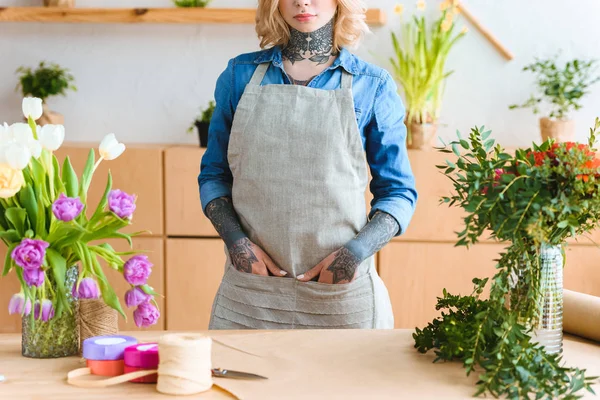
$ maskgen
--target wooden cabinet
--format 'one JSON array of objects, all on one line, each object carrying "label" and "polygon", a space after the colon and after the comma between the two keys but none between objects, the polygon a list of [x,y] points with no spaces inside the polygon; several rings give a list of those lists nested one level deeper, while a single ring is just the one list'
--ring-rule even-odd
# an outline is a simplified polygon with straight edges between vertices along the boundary
[{"label": "wooden cabinet", "polygon": [[395,319],[395,328],[408,328],[423,327],[440,313],[435,310],[436,298],[442,296],[443,287],[453,294],[470,295],[473,289],[472,279],[490,277],[495,273],[495,260],[504,246],[496,244],[479,244],[468,249],[461,247],[455,247],[450,243],[437,243],[417,242],[413,243],[391,242],[380,251],[379,272],[390,293]]},{"label": "wooden cabinet", "polygon": [[[164,217],[163,186],[163,146],[138,145],[127,148],[121,156],[114,160],[101,162],[93,177],[88,194],[90,213],[95,209],[106,187],[108,173],[110,169],[113,180],[113,189],[120,189],[126,192],[137,196],[135,212],[130,226],[126,227],[123,231],[130,233],[145,230],[151,231],[145,235],[160,235],[164,234],[163,221]],[[98,158],[97,144],[66,144],[56,152],[57,158],[62,167],[63,159],[68,155],[79,178],[81,177],[90,149],[94,147]]]},{"label": "wooden cabinet", "polygon": [[200,171],[200,165],[205,149],[191,146],[176,146],[165,150],[165,192],[166,214],[166,232],[168,236],[219,237],[211,223],[204,214],[201,206],[198,183],[197,179]]},{"label": "wooden cabinet", "polygon": [[166,272],[167,312],[167,330],[207,330],[211,312],[213,300],[223,276],[226,259],[222,239],[167,239],[166,254],[166,262],[169,267]]}]

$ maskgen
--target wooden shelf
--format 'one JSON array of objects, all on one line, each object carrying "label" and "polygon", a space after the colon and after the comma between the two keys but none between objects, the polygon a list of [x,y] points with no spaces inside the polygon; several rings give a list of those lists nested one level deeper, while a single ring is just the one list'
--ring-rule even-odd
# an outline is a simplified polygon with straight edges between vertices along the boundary
[{"label": "wooden shelf", "polygon": [[[176,24],[218,23],[249,24],[255,22],[255,9],[239,8],[105,8],[79,8],[43,7],[5,7],[0,9],[0,22],[35,22],[58,23],[155,23]],[[367,14],[367,24],[379,26],[386,24],[386,15],[381,9],[368,9]]]}]

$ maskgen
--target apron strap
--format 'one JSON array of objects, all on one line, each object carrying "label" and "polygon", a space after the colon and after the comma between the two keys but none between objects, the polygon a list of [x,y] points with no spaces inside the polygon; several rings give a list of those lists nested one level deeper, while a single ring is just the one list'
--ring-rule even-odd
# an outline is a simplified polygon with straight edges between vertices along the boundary
[{"label": "apron strap", "polygon": [[249,83],[249,84],[257,86],[261,86],[260,85],[264,77],[269,66],[269,63],[265,62],[258,65]]},{"label": "apron strap", "polygon": [[352,87],[353,75],[346,71],[347,70],[342,69],[341,88],[342,89],[352,89]]}]

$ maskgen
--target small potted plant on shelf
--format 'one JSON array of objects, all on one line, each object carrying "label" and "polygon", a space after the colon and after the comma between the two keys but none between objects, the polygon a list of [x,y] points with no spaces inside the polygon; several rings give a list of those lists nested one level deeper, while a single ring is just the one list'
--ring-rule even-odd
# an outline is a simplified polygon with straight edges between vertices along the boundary
[{"label": "small potted plant on shelf", "polygon": [[556,57],[544,60],[537,59],[534,63],[525,66],[522,71],[529,71],[536,75],[536,84],[539,94],[533,95],[524,103],[520,105],[516,104],[510,105],[508,109],[525,108],[532,108],[534,114],[541,113],[540,106],[545,101],[550,109],[545,112],[545,116],[541,117],[539,122],[542,140],[543,142],[550,138],[562,142],[573,141],[575,134],[575,122],[569,118],[569,113],[574,110],[578,110],[582,107],[581,102],[584,95],[588,93],[589,87],[600,79],[598,76],[592,76],[595,66],[596,60],[587,61],[575,59],[566,63],[562,69],[556,65]]},{"label": "small potted plant on shelf", "polygon": [[47,104],[47,98],[59,95],[66,96],[67,90],[77,91],[77,87],[73,84],[74,80],[73,75],[66,69],[54,63],[48,64],[44,61],[41,61],[37,69],[33,70],[29,67],[21,66],[15,71],[19,74],[19,82],[14,90],[21,91],[23,97],[31,96],[42,100],[43,114],[36,122],[40,126],[47,124],[64,124],[64,116],[56,112],[50,111]]},{"label": "small potted plant on shelf", "polygon": [[[428,27],[425,16],[415,16],[403,25],[400,37],[394,32],[391,33],[394,50],[394,56],[390,57],[393,77],[403,89],[406,109],[406,116],[405,121],[408,131],[407,142],[408,148],[425,149],[431,146],[436,132],[445,80],[452,73],[445,70],[445,65],[449,52],[458,40],[466,34],[467,29],[463,28],[459,33],[455,33],[455,25],[454,18],[459,13],[454,1],[446,0],[440,4],[441,15]],[[421,0],[416,3],[419,11],[425,11],[425,2]],[[403,14],[403,5],[397,5],[395,9],[396,14]]]},{"label": "small potted plant on shelf", "polygon": [[[14,273],[20,283],[20,292],[13,295],[9,303],[9,313],[22,315],[22,354],[27,357],[40,358],[66,357],[78,354],[79,346],[79,299],[101,299],[106,304],[125,316],[120,302],[110,284],[99,261],[104,260],[107,266],[120,272],[132,288],[125,297],[127,307],[137,307],[133,314],[137,326],[144,327],[156,323],[159,313],[153,296],[156,292],[146,283],[153,266],[146,256],[137,251],[117,252],[105,240],[115,238],[124,239],[132,246],[132,237],[142,232],[127,234],[121,230],[130,225],[136,206],[136,196],[112,188],[112,178],[109,171],[104,193],[97,205],[89,203],[88,192],[95,170],[103,160],[109,161],[121,156],[126,146],[118,142],[113,134],[108,134],[98,146],[99,159],[91,148],[82,175],[77,175],[67,156],[61,166],[54,152],[61,147],[65,134],[64,126],[50,124],[40,127],[35,122],[42,114],[42,100],[38,98],[23,98],[22,110],[27,122],[0,126],[0,237],[8,249],[2,276]],[[130,256],[125,262],[122,256]]]},{"label": "small potted plant on shelf", "polygon": [[208,139],[208,134],[210,122],[214,111],[215,105],[214,99],[208,102],[208,108],[201,110],[201,114],[197,117],[187,130],[190,134],[193,130],[196,126],[199,135],[200,147],[207,147]]},{"label": "small potted plant on shelf", "polygon": [[198,7],[202,8],[207,6],[210,2],[212,0],[173,0],[173,3],[178,7]]},{"label": "small potted plant on shelf", "polygon": [[44,6],[49,7],[66,7],[64,8],[70,7],[74,7],[75,5],[75,0],[44,0]]}]

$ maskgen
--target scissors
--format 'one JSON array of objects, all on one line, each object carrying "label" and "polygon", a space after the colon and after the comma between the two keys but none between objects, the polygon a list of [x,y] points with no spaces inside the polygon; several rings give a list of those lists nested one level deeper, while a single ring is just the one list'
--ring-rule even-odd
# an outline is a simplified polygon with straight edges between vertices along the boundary
[{"label": "scissors", "polygon": [[211,370],[213,377],[225,378],[240,379],[267,379],[269,378],[259,375],[245,372],[229,370],[220,368],[215,368]]}]

